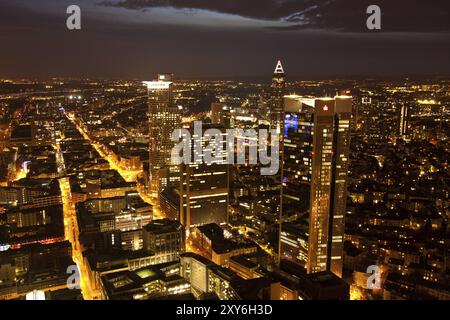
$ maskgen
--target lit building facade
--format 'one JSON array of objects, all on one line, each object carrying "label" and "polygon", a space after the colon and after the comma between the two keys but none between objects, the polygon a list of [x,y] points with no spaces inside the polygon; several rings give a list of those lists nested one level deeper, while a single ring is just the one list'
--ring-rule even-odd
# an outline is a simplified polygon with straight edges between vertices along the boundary
[{"label": "lit building facade", "polygon": [[185,233],[184,228],[178,221],[166,219],[155,220],[143,227],[143,246],[145,251],[154,253],[155,255],[160,257],[160,262],[165,263],[179,259],[180,255],[185,252]]},{"label": "lit building facade", "polygon": [[158,195],[165,188],[171,185],[172,182],[179,180],[177,167],[171,166],[171,152],[174,145],[171,139],[173,130],[180,128],[181,122],[181,113],[179,108],[174,105],[173,96],[173,88],[172,75],[168,74],[159,74],[157,81],[144,82],[147,86],[148,91],[149,123],[149,155],[150,169],[149,190],[151,194]]},{"label": "lit building facade", "polygon": [[[286,105],[291,106],[287,110],[285,127],[285,155],[283,189],[283,221],[299,221],[299,225],[307,223],[307,236],[301,247],[298,243],[297,257],[291,257],[305,267],[308,273],[313,273],[329,270],[341,277],[342,272],[344,221],[346,206],[346,192],[350,139],[350,126],[352,114],[352,97],[346,96],[338,96],[334,98],[326,98],[310,99],[292,96],[288,96]],[[281,234],[281,242],[291,246],[296,246],[295,242],[290,241],[285,229]],[[282,256],[286,257],[285,251]]]},{"label": "lit building facade", "polygon": [[193,150],[194,156],[203,159],[205,152],[211,152],[215,154],[210,144],[205,138],[204,132],[209,129],[216,129],[224,142],[224,148],[216,154],[218,159],[209,164],[202,161],[198,161],[187,165],[183,165],[181,171],[181,182],[178,191],[181,202],[181,214],[180,221],[188,230],[190,227],[212,223],[222,224],[228,222],[229,188],[229,173],[230,169],[227,163],[225,144],[227,140],[227,134],[223,126],[213,125],[208,126],[204,124],[202,130],[201,137],[192,132],[192,145],[196,144],[201,145],[201,151],[204,154],[195,155],[196,150]]},{"label": "lit building facade", "polygon": [[269,120],[271,128],[275,128],[279,130],[277,131],[282,133],[284,125],[284,97],[286,93],[286,81],[283,67],[282,66],[281,61],[278,61],[273,75],[271,87],[270,107],[269,114]]},{"label": "lit building facade", "polygon": [[401,137],[406,138],[407,134],[408,134],[409,118],[409,106],[405,104],[402,104],[400,108],[399,125],[399,133]]},{"label": "lit building facade", "polygon": [[[286,82],[284,70],[280,60],[278,61],[273,74],[271,86],[271,93],[269,105],[269,119],[270,129],[275,129],[279,135],[279,157],[280,169],[273,177],[273,182],[279,189],[279,197],[277,196],[274,203],[276,207],[276,217],[278,232],[280,235],[282,224],[282,206],[283,192],[282,183],[283,179],[284,137],[283,133],[284,131],[284,124],[285,112],[284,97],[286,93]],[[281,252],[281,243],[278,239],[278,252]],[[278,254],[278,258],[280,258],[281,254]]]}]

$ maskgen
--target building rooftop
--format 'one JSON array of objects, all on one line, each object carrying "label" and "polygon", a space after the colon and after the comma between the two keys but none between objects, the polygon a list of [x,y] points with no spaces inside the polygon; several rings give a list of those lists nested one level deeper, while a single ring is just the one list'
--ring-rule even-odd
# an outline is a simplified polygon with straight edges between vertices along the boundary
[{"label": "building rooftop", "polygon": [[147,232],[148,232],[156,234],[160,234],[179,231],[182,227],[182,226],[178,221],[169,219],[163,219],[159,220],[154,220],[142,228]]}]

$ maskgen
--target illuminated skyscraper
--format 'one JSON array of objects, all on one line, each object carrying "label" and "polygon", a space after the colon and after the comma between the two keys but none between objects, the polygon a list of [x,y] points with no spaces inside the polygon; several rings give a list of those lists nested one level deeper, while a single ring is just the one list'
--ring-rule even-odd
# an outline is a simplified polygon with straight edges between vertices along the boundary
[{"label": "illuminated skyscraper", "polygon": [[168,74],[160,74],[156,81],[145,82],[148,88],[149,140],[149,158],[150,168],[149,190],[151,194],[158,195],[165,188],[169,186],[174,182],[179,181],[179,177],[177,176],[178,166],[171,166],[171,151],[174,145],[171,139],[172,132],[176,129],[179,129],[181,124],[181,113],[178,107],[174,105],[173,96],[173,88],[172,75]]},{"label": "illuminated skyscraper", "polygon": [[[350,125],[352,110],[352,98],[348,96],[338,96],[333,98],[308,99],[300,97],[287,96],[290,102],[286,103],[287,108],[286,113],[284,180],[283,187],[283,221],[289,221],[289,228],[282,228],[281,237],[282,257],[293,260],[304,266],[308,273],[330,270],[338,276],[342,276],[344,221],[346,206],[346,193],[350,135]],[[298,236],[292,236],[296,227],[298,231]]]},{"label": "illuminated skyscraper", "polygon": [[269,116],[270,128],[277,128],[281,132],[283,131],[284,121],[284,97],[286,93],[286,84],[284,70],[280,61],[279,60],[275,68],[272,80],[271,89],[270,105]]},{"label": "illuminated skyscraper", "polygon": [[[177,189],[182,206],[180,209],[180,220],[187,230],[193,226],[197,226],[212,223],[220,224],[228,222],[229,184],[229,165],[226,161],[226,144],[227,134],[224,127],[219,125],[207,125],[203,124],[201,136],[192,129],[192,145],[198,143],[201,147],[203,154],[197,155],[201,160],[205,152],[212,151],[211,147],[205,139],[204,132],[209,129],[217,129],[221,136],[223,143],[223,150],[217,153],[218,158],[222,158],[207,165],[203,160],[186,165],[182,165],[181,174],[182,180],[180,185],[181,191]],[[197,151],[193,150],[194,154]]]},{"label": "illuminated skyscraper", "polygon": [[401,109],[400,107],[399,126],[399,132],[400,136],[405,138],[407,135],[408,127],[409,123],[409,108],[406,104],[402,104]]},{"label": "illuminated skyscraper", "polygon": [[[286,83],[284,70],[280,60],[278,61],[273,74],[271,86],[271,96],[269,102],[269,119],[270,129],[276,129],[279,134],[280,139],[279,144],[279,156],[280,170],[273,177],[273,182],[279,189],[279,197],[275,197],[276,212],[277,216],[278,232],[279,234],[281,231],[282,222],[281,218],[282,208],[282,194],[283,190],[282,186],[283,174],[283,144],[284,137],[282,133],[284,132],[284,116],[285,112],[284,103],[284,97],[286,93]],[[281,241],[278,241],[277,247],[277,251],[280,252]],[[281,256],[278,253],[278,258]]]}]

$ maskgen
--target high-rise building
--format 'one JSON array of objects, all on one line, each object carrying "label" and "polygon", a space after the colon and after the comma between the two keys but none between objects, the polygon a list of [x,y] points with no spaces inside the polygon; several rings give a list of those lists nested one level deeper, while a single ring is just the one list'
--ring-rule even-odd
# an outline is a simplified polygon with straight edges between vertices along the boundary
[{"label": "high-rise building", "polygon": [[212,124],[216,124],[224,126],[228,128],[231,124],[231,120],[230,107],[225,104],[226,103],[219,102],[215,102],[211,104],[211,120]]},{"label": "high-rise building", "polygon": [[[272,79],[271,88],[271,94],[269,102],[269,119],[270,129],[276,129],[280,137],[279,146],[279,156],[280,170],[273,177],[273,184],[279,188],[279,196],[274,197],[277,217],[278,233],[280,233],[282,222],[281,218],[282,206],[282,194],[283,190],[282,185],[283,175],[283,168],[284,146],[284,137],[282,133],[284,132],[284,113],[285,115],[284,97],[286,93],[286,82],[284,70],[280,60],[276,65]],[[277,251],[280,253],[281,242],[278,240]],[[279,253],[278,257],[280,257]]]},{"label": "high-rise building", "polygon": [[270,127],[274,129],[276,128],[280,134],[283,130],[284,122],[284,97],[286,93],[286,82],[285,77],[284,70],[282,66],[281,61],[278,61],[276,66],[274,72],[272,80],[271,89],[270,105],[269,116]]},{"label": "high-rise building", "polygon": [[192,131],[192,145],[200,145],[203,153],[198,155],[199,159],[202,159],[207,151],[211,147],[205,138],[204,132],[209,129],[215,129],[220,132],[223,145],[223,150],[216,155],[218,159],[207,164],[203,161],[193,162],[189,164],[182,165],[181,173],[182,183],[177,191],[180,196],[181,203],[180,212],[180,222],[188,229],[192,226],[196,226],[211,223],[215,223],[219,224],[228,222],[229,188],[229,173],[230,169],[227,163],[225,144],[227,140],[227,133],[224,127],[217,125],[209,125],[203,124],[201,137]]},{"label": "high-rise building", "polygon": [[149,137],[149,157],[150,169],[149,190],[151,194],[158,195],[164,189],[179,179],[178,174],[178,166],[171,166],[171,152],[174,145],[171,139],[172,133],[175,129],[179,129],[181,122],[181,113],[178,107],[174,105],[172,75],[168,74],[159,74],[157,80],[148,82],[143,82],[147,85],[148,91]]},{"label": "high-rise building", "polygon": [[407,134],[409,123],[409,106],[406,104],[402,104],[400,108],[399,127],[399,133],[401,137],[406,137],[408,133]]},{"label": "high-rise building", "polygon": [[[295,243],[288,235],[287,229],[282,230],[281,235],[282,247],[297,247],[297,251],[282,250],[282,257],[291,259],[304,267],[309,274],[328,270],[341,277],[342,272],[344,221],[346,206],[346,193],[350,135],[350,127],[352,112],[352,97],[346,96],[337,96],[333,98],[318,98],[314,99],[295,96],[287,96],[285,130],[285,146],[283,192],[283,221],[290,221],[290,231],[294,227],[298,230],[304,230],[303,226],[307,225],[307,233],[302,241]],[[296,252],[295,258],[288,252]],[[293,226],[297,221],[298,227]]]}]

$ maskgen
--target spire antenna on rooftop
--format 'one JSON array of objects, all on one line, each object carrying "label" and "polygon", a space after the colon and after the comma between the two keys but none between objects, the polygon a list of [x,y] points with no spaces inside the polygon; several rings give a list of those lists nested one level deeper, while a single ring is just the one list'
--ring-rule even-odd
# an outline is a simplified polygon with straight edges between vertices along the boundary
[{"label": "spire antenna on rooftop", "polygon": [[280,60],[278,60],[274,73],[277,74],[284,74],[284,70],[282,64]]}]

